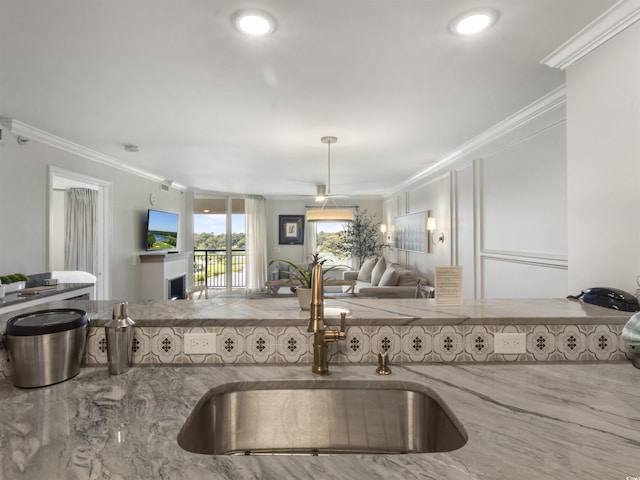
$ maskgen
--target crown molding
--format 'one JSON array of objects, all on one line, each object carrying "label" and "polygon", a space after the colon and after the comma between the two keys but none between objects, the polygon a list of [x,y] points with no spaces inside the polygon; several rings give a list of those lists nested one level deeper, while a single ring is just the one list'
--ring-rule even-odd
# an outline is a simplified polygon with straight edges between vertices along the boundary
[{"label": "crown molding", "polygon": [[540,62],[552,68],[566,69],[585,56],[640,19],[640,0],[620,0],[597,18]]},{"label": "crown molding", "polygon": [[[103,154],[44,131],[31,126],[11,118],[0,118],[0,123],[13,134],[20,137],[24,137],[50,146],[55,148],[101,164],[156,182],[164,182],[166,179],[141,169],[133,167],[113,157]],[[172,182],[172,187],[181,190],[187,190],[187,187]]]},{"label": "crown molding", "polygon": [[546,113],[566,103],[566,86],[562,85],[541,98],[480,134],[462,145],[424,169],[410,177],[392,190],[391,194],[406,189],[446,166],[454,163],[473,152],[518,129]]}]

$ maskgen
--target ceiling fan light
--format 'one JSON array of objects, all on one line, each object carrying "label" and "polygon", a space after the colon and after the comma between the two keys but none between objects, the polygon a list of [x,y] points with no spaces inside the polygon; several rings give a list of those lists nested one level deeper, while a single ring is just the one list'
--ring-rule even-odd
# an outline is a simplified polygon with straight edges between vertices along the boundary
[{"label": "ceiling fan light", "polygon": [[327,199],[327,196],[326,185],[317,185],[317,191],[315,199],[318,203]]},{"label": "ceiling fan light", "polygon": [[353,211],[346,209],[337,209],[323,208],[321,209],[311,209],[306,211],[306,220],[309,222],[328,222],[353,221]]}]

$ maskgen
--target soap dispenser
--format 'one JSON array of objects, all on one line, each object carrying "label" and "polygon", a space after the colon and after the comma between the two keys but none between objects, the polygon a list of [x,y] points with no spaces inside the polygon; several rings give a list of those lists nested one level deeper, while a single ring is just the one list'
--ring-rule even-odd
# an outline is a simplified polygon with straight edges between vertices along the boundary
[{"label": "soap dispenser", "polygon": [[129,370],[131,364],[132,354],[133,328],[134,323],[128,316],[128,302],[120,302],[114,304],[112,320],[108,321],[105,325],[109,374],[115,375],[124,373]]}]

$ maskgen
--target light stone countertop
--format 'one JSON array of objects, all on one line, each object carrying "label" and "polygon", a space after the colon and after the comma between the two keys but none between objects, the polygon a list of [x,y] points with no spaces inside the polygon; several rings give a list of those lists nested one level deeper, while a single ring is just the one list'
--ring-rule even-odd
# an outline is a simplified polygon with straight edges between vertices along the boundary
[{"label": "light stone countertop", "polygon": [[[438,306],[434,299],[383,299],[344,296],[326,298],[325,305],[329,307],[339,307],[349,309],[348,325],[394,326],[411,325],[428,325],[555,324],[625,324],[633,313],[618,311],[567,299],[466,299],[461,306]],[[186,327],[215,326],[246,326],[248,321],[254,321],[261,326],[304,325],[308,324],[309,312],[300,310],[296,296],[259,296],[255,298],[239,296],[219,296],[209,300],[154,302],[129,305],[129,315],[139,327],[181,326]],[[88,312],[94,327],[102,326],[112,315],[113,301],[85,301],[54,302],[31,309],[62,308],[79,308]],[[0,317],[0,331],[4,331],[6,321],[12,317],[8,314]]]},{"label": "light stone countertop", "polygon": [[[622,480],[640,475],[640,415],[639,411],[640,371],[628,363],[599,363],[595,364],[489,364],[392,365],[393,373],[389,378],[375,375],[373,365],[331,365],[331,375],[323,377],[312,376],[309,365],[269,366],[171,366],[135,367],[120,376],[109,376],[106,368],[83,368],[77,377],[54,386],[25,390],[17,389],[7,380],[0,381],[0,478],[5,480],[130,479],[198,480],[203,479],[310,479],[379,479],[570,480]],[[400,455],[349,455],[318,457],[261,457],[197,455],[182,450],[176,443],[178,432],[196,403],[209,389],[228,382],[262,380],[312,380],[320,382],[339,380],[409,381],[425,385],[434,390],[451,409],[469,435],[467,444],[454,452]]]}]

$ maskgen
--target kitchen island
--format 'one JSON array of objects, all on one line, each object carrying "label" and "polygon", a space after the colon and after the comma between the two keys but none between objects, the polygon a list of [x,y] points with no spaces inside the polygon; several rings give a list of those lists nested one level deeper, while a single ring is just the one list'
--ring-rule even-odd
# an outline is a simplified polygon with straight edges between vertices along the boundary
[{"label": "kitchen island", "polygon": [[[433,299],[381,299],[348,296],[325,299],[326,324],[336,326],[339,321],[339,311],[347,310],[347,341],[330,344],[331,363],[371,363],[376,361],[378,352],[384,349],[395,363],[498,361],[616,361],[628,359],[630,351],[621,339],[622,328],[632,314],[567,299],[465,299],[461,306],[441,306]],[[129,315],[135,322],[133,362],[137,364],[175,364],[196,363],[219,364],[287,363],[294,364],[311,362],[309,346],[313,337],[306,331],[310,312],[301,310],[296,297],[251,295],[247,296],[220,296],[209,300],[150,302],[129,305]],[[87,311],[91,320],[85,364],[103,364],[107,361],[104,325],[112,316],[114,301],[65,300],[32,307],[20,312],[46,308],[77,308]],[[204,333],[215,334],[215,353],[204,355],[189,355],[183,350],[186,333]],[[503,332],[524,334],[526,347],[520,354],[500,354],[494,350],[494,335]],[[0,375],[10,375],[10,365],[0,358]],[[6,322],[15,313],[4,315],[0,313],[0,332],[4,331]]]},{"label": "kitchen island", "polygon": [[[94,479],[278,479],[479,479],[496,480],[533,479],[625,480],[640,475],[640,417],[638,407],[640,372],[627,361],[567,364],[522,363],[460,364],[396,364],[389,378],[375,375],[375,366],[351,364],[331,365],[331,374],[325,378],[312,375],[309,365],[137,366],[121,376],[109,376],[105,366],[83,368],[78,376],[55,386],[26,390],[14,388],[8,379],[0,380],[0,446],[0,478],[9,480]],[[469,436],[467,444],[454,452],[398,455],[346,455],[319,457],[285,456],[213,456],[188,453],[179,447],[176,440],[179,430],[200,398],[211,388],[229,382],[263,380],[311,380],[322,382],[337,380],[407,381],[429,386],[448,405]]]}]

